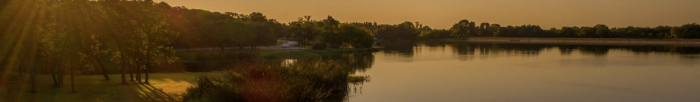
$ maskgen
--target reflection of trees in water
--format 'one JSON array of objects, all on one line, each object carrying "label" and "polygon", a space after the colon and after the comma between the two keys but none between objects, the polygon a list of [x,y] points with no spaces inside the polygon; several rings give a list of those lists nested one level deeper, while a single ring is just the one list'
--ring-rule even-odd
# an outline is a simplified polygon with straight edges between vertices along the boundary
[{"label": "reflection of trees in water", "polygon": [[482,55],[486,55],[500,53],[510,53],[528,55],[534,55],[539,54],[539,52],[545,49],[554,47],[554,45],[536,44],[515,44],[493,43],[477,43],[457,42],[426,42],[419,45],[431,48],[443,48],[449,46],[452,48],[452,51],[460,55],[473,55],[477,53],[477,52]]},{"label": "reflection of trees in water", "polygon": [[415,47],[419,47],[416,43],[415,41],[391,41],[384,43],[384,49],[381,51],[388,54],[402,55],[400,56],[412,57],[414,54],[414,49]]},{"label": "reflection of trees in water", "polygon": [[354,73],[357,71],[364,72],[371,67],[374,63],[374,55],[371,53],[354,53],[350,54],[342,54],[328,55],[317,58],[301,59],[296,59],[293,64],[307,64],[320,63],[324,63],[324,61],[332,61],[344,67],[341,68],[346,69],[346,71],[350,74]]},{"label": "reflection of trees in water", "polygon": [[478,52],[483,55],[502,53],[509,53],[527,55],[535,55],[539,54],[539,52],[547,48],[550,48],[554,46],[550,45],[530,44],[507,44],[485,43],[453,43],[451,47],[453,48],[453,51],[459,54],[468,55],[473,55],[477,53],[475,52]]},{"label": "reflection of trees in water", "polygon": [[670,46],[627,46],[627,50],[629,50],[638,53],[644,53],[661,52],[679,54],[700,54],[700,47],[688,47]]},{"label": "reflection of trees in water", "polygon": [[[576,50],[581,52],[583,54],[588,54],[598,56],[603,56],[607,55],[607,54],[612,48],[608,46],[580,46],[576,47]],[[565,46],[567,45],[562,45]]]},{"label": "reflection of trees in water", "polygon": [[[484,55],[503,53],[526,55],[537,55],[542,51],[549,48],[558,48],[562,55],[569,55],[574,51],[578,51],[584,54],[599,56],[605,56],[612,50],[621,50],[630,51],[637,54],[660,53],[683,54],[681,55],[692,54],[700,54],[700,47],[667,46],[657,46],[639,45],[635,46],[623,45],[578,45],[556,44],[526,44],[504,43],[481,43],[459,42],[424,42],[419,44],[411,43],[407,45],[394,46],[387,45],[387,48],[393,48],[391,49],[384,49],[384,52],[390,54],[398,54],[411,57],[415,51],[420,51],[421,47],[428,47],[428,49],[438,49],[448,47],[446,46],[452,47],[452,51],[460,55],[474,55],[478,53]],[[692,56],[687,58],[693,58]]]},{"label": "reflection of trees in water", "polygon": [[637,54],[661,53],[682,54],[680,55],[693,54],[700,54],[700,47],[693,47],[671,46],[633,46],[613,45],[557,45],[557,46],[562,53],[563,55],[567,55],[571,53],[571,51],[579,51],[583,54],[590,54],[598,56],[604,56],[608,54],[610,50],[621,50],[630,51]]}]

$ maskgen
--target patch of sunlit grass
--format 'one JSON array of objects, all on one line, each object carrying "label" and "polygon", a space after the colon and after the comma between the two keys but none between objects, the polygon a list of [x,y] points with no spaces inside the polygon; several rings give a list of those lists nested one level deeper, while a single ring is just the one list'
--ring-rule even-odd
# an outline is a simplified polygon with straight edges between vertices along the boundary
[{"label": "patch of sunlit grass", "polygon": [[[16,100],[10,100],[5,96],[1,96],[0,101],[5,102],[11,102],[15,101],[24,102],[51,102],[55,101],[70,102],[146,102],[144,101],[155,102],[161,101],[165,102],[172,101],[181,101],[180,95],[189,87],[195,86],[198,76],[222,76],[223,73],[208,72],[204,73],[160,73],[150,74],[150,84],[143,84],[134,82],[124,85],[120,83],[120,74],[113,74],[109,75],[112,80],[106,81],[102,75],[87,75],[76,77],[75,87],[76,93],[71,93],[70,81],[66,75],[64,86],[59,88],[53,87],[53,82],[50,76],[46,75],[40,75],[37,79],[37,93],[29,93],[30,85],[27,81],[16,89],[11,90],[10,94],[13,94],[12,99],[18,99]],[[4,93],[8,91],[3,87],[2,93]]]}]

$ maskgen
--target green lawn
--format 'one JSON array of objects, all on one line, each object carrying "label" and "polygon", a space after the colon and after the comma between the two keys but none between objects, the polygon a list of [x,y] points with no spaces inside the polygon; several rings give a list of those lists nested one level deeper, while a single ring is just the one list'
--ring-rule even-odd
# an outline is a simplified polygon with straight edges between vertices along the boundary
[{"label": "green lawn", "polygon": [[[121,76],[118,74],[109,75],[112,80],[106,81],[102,75],[85,75],[77,77],[75,85],[77,93],[71,93],[70,81],[69,76],[66,76],[64,86],[60,88],[54,88],[50,76],[44,75],[37,78],[37,87],[38,93],[30,93],[30,84],[18,85],[12,85],[10,91],[4,86],[0,92],[0,101],[5,102],[11,102],[15,101],[24,102],[146,102],[182,101],[180,95],[189,87],[195,86],[197,78],[201,76],[222,76],[224,73],[210,72],[205,72],[201,73],[160,73],[150,74],[150,85],[131,82],[128,84],[120,84],[121,80]],[[129,78],[128,74],[125,78]]]}]

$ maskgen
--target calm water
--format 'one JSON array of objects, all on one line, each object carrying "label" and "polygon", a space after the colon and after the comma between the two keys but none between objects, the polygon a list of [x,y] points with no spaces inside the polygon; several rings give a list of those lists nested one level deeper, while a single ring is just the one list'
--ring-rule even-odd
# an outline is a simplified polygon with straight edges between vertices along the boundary
[{"label": "calm water", "polygon": [[365,83],[355,92],[350,92],[350,102],[453,102],[457,101],[478,102],[599,102],[603,101],[614,102],[700,102],[700,48],[692,47],[657,46],[614,46],[592,45],[558,45],[524,44],[461,43],[435,43],[419,43],[407,46],[392,47],[372,54],[346,57],[352,59],[347,62],[361,63],[358,67],[368,67],[359,69],[357,75],[370,75],[370,82]]}]

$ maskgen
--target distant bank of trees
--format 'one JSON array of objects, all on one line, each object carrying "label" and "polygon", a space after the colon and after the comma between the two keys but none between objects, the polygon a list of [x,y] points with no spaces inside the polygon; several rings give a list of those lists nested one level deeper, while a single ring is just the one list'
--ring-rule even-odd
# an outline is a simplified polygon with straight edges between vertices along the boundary
[{"label": "distant bank of trees", "polygon": [[361,27],[357,27],[356,25],[341,23],[330,16],[326,19],[319,21],[312,21],[310,16],[306,16],[297,20],[299,21],[291,22],[290,25],[289,36],[295,39],[303,45],[312,45],[314,49],[337,48],[370,48],[374,42],[374,35],[371,31]]},{"label": "distant bank of trees", "polygon": [[611,28],[603,24],[599,24],[592,27],[585,26],[581,27],[573,26],[575,27],[567,27],[544,29],[537,25],[507,26],[502,26],[498,24],[481,23],[480,25],[477,25],[473,22],[466,20],[461,20],[449,29],[450,33],[445,30],[429,31],[427,33],[423,33],[420,37],[429,38],[453,38],[476,37],[558,37],[581,38],[694,38],[700,38],[700,25],[696,23],[685,24],[680,26],[669,26],[647,27],[633,27]]},{"label": "distant bank of trees", "polygon": [[406,39],[410,40],[421,39],[450,38],[483,37],[557,37],[580,38],[686,38],[693,39],[700,38],[700,25],[696,23],[685,24],[680,26],[637,27],[629,27],[611,28],[603,24],[599,24],[592,27],[584,26],[580,27],[576,26],[572,27],[567,27],[544,29],[537,25],[503,26],[499,24],[481,23],[478,24],[472,21],[465,20],[461,20],[448,29],[432,29],[428,26],[424,26],[418,22],[406,22],[394,25],[380,24],[369,22],[360,23],[356,22],[351,24],[363,27],[370,30],[375,33],[376,37],[382,39]]}]

